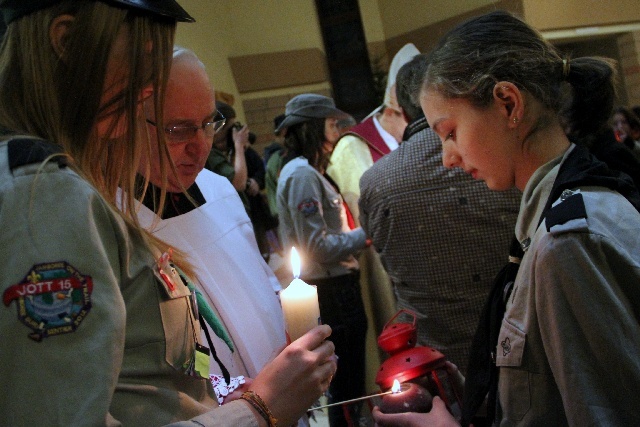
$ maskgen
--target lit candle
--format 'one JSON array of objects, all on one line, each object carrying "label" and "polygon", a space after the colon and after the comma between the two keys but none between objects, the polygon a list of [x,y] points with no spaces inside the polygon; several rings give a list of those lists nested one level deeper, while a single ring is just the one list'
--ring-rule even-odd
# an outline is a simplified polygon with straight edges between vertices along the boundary
[{"label": "lit candle", "polygon": [[426,389],[414,383],[403,383],[401,388],[399,381],[395,379],[392,388],[393,393],[384,395],[381,402],[380,407],[381,412],[389,414],[392,413],[417,412],[425,413],[430,411],[432,404],[432,396]]},{"label": "lit candle", "polygon": [[314,327],[320,324],[320,314],[317,291],[316,287],[309,285],[302,280],[298,278],[300,274],[300,258],[295,248],[292,248],[291,255],[292,268],[294,279],[285,289],[280,292],[280,298],[284,317],[288,343],[294,341]]}]

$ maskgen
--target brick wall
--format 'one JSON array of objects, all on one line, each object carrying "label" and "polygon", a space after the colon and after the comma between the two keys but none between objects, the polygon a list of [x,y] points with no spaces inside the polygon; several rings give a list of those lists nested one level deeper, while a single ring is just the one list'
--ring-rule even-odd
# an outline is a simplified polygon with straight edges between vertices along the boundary
[{"label": "brick wall", "polygon": [[[249,99],[242,101],[244,111],[248,126],[251,131],[256,134],[257,140],[253,148],[262,155],[265,146],[269,144],[274,138],[274,133],[273,120],[276,116],[285,112],[286,103],[292,98],[303,92],[297,92],[288,94],[269,97]],[[331,96],[331,92],[327,89],[313,92],[326,96]]]},{"label": "brick wall", "polygon": [[626,33],[618,37],[618,44],[620,56],[620,63],[622,71],[622,80],[627,93],[627,105],[630,106],[640,105],[640,30],[634,32]]}]

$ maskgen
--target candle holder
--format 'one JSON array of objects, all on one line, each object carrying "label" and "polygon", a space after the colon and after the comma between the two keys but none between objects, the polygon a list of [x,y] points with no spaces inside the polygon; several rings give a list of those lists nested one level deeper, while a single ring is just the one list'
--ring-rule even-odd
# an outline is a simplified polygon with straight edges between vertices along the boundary
[{"label": "candle holder", "polygon": [[[382,332],[378,338],[378,344],[381,349],[390,354],[389,358],[382,363],[376,376],[375,382],[383,391],[391,388],[395,379],[401,383],[410,382],[425,389],[431,395],[438,395],[456,418],[460,418],[462,405],[461,398],[457,392],[451,377],[445,368],[446,358],[442,353],[430,347],[424,346],[416,346],[417,339],[416,314],[404,309],[397,312],[384,327]],[[413,317],[413,323],[393,323],[403,312]]]},{"label": "candle holder", "polygon": [[[423,387],[414,383],[403,383],[399,388],[399,390],[390,394],[385,394],[382,398],[379,407],[381,412],[388,414],[394,413],[413,412],[425,413],[430,411],[432,407],[432,395]],[[393,391],[395,385],[400,383],[394,383]]]}]

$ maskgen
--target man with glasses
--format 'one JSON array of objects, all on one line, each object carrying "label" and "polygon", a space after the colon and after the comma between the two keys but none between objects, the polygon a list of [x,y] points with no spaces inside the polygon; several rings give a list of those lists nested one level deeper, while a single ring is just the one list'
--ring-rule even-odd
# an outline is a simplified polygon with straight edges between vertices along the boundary
[{"label": "man with glasses", "polygon": [[[160,167],[171,168],[171,165],[160,165],[156,156],[142,161],[139,170],[140,174],[148,174],[151,185],[138,215],[141,223],[157,237],[188,255],[196,270],[198,281],[195,285],[202,293],[220,322],[212,327],[217,334],[211,336],[217,357],[230,373],[232,386],[240,384],[239,376],[255,377],[258,371],[285,346],[284,324],[276,291],[280,290],[280,286],[272,271],[265,263],[256,245],[251,223],[237,193],[226,178],[203,169],[212,146],[214,136],[224,125],[225,119],[216,109],[215,96],[203,65],[192,51],[176,48],[166,94],[164,108],[165,135],[175,174],[170,171],[166,188],[168,192],[163,208],[158,209],[159,199],[156,189],[160,187]],[[152,104],[147,102],[146,109],[149,132],[154,138],[156,121]],[[215,380],[220,381],[223,370],[216,361],[211,361],[211,372],[218,375]],[[217,390],[222,396],[228,391],[220,385]]]}]

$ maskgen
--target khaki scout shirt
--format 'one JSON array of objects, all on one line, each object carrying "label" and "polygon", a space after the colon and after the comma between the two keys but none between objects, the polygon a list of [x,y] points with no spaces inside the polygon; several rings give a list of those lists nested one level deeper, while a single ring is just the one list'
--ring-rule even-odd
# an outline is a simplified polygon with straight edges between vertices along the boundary
[{"label": "khaki scout shirt", "polygon": [[579,194],[584,203],[585,215],[553,226],[547,231],[546,220],[538,227],[538,221],[561,165],[570,151],[540,167],[530,179],[524,191],[515,235],[526,249],[508,302],[499,337],[496,365],[500,367],[499,386],[499,426],[585,426],[589,425],[618,426],[640,425],[640,398],[637,391],[640,380],[640,241],[638,235],[640,216],[634,207],[620,194],[603,187],[587,186],[571,189],[568,195],[555,202],[558,207]]},{"label": "khaki scout shirt", "polygon": [[[52,160],[45,164],[16,164],[10,157],[7,142],[0,142],[0,287],[4,303],[0,308],[0,425],[21,426],[70,425],[161,425],[195,418],[200,425],[258,425],[247,404],[232,402],[214,411],[209,410],[217,406],[211,385],[207,380],[188,376],[183,367],[190,356],[200,332],[191,307],[191,297],[186,289],[177,298],[170,298],[158,278],[155,260],[136,233],[131,231],[96,191],[75,173]],[[20,140],[13,148],[27,146]],[[189,420],[180,425],[198,425]]]}]

